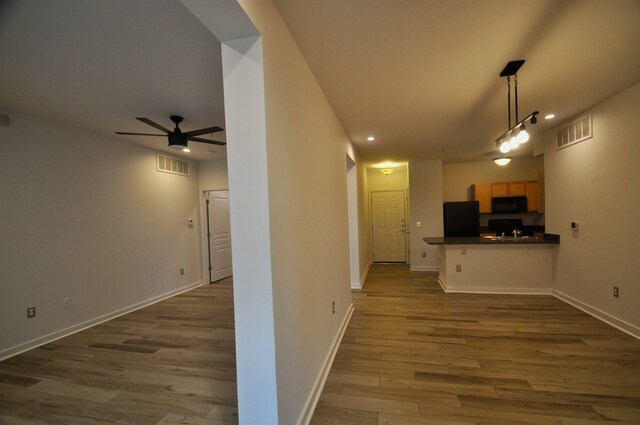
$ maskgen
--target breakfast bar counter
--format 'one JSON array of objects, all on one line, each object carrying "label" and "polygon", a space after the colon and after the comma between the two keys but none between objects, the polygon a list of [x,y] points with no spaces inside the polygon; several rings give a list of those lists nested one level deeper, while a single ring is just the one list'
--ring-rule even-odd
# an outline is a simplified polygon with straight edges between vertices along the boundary
[{"label": "breakfast bar counter", "polygon": [[553,259],[556,254],[559,241],[559,235],[546,234],[542,237],[501,236],[485,237],[428,237],[422,238],[426,243],[439,246],[439,283],[446,292],[501,293],[534,294],[550,294],[552,289]]}]

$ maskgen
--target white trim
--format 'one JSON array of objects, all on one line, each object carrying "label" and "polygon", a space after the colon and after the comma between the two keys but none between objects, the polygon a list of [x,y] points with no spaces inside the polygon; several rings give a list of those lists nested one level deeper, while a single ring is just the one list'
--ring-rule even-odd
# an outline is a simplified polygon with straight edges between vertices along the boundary
[{"label": "white trim", "polygon": [[97,317],[49,334],[37,338],[0,351],[0,361],[57,340],[99,324],[166,299],[203,285],[203,281],[199,281],[166,293],[162,294],[113,312],[102,315]]},{"label": "white trim", "polygon": [[544,288],[513,288],[491,287],[470,287],[458,286],[454,287],[450,286],[444,290],[448,293],[463,293],[486,294],[491,294],[530,295],[551,295],[550,289]]},{"label": "white trim", "polygon": [[351,282],[351,289],[354,290],[362,290],[369,270],[371,265],[372,265],[372,262],[373,261],[369,262],[364,271],[360,279],[360,282]]},{"label": "white trim", "polygon": [[328,353],[325,359],[301,413],[296,424],[301,425],[309,425],[316,407],[323,389],[340,344],[354,311],[354,306],[352,302],[349,307]]},{"label": "white trim", "polygon": [[439,266],[416,266],[410,265],[410,271],[419,271],[438,272],[439,270]]},{"label": "white trim", "polygon": [[602,321],[640,340],[640,328],[623,320],[617,318],[597,308],[576,299],[555,289],[550,293],[555,297],[577,308]]}]

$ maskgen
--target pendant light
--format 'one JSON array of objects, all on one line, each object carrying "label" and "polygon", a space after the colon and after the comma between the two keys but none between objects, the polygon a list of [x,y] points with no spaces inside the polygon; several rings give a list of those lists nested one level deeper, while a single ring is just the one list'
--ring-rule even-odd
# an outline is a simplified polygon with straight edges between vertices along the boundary
[{"label": "pendant light", "polygon": [[[508,130],[499,137],[495,139],[496,146],[502,154],[500,158],[495,158],[494,162],[499,165],[505,165],[509,163],[511,159],[503,156],[512,150],[516,149],[522,144],[526,143],[530,139],[530,135],[526,130],[526,122],[528,121],[531,125],[536,124],[537,120],[536,116],[540,111],[534,111],[522,120],[518,122],[518,102],[517,79],[517,72],[526,60],[509,61],[500,74],[500,77],[507,77],[508,93]],[[511,76],[514,76],[515,102],[515,118],[516,124],[511,127]]]}]

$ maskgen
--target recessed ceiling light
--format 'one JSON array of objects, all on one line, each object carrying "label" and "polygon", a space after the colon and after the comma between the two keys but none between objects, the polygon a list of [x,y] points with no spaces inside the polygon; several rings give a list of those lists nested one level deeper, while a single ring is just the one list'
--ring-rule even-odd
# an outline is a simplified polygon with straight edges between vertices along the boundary
[{"label": "recessed ceiling light", "polygon": [[207,150],[207,153],[210,154],[214,154],[215,152],[215,150]]},{"label": "recessed ceiling light", "polygon": [[182,151],[187,153],[190,152],[191,152],[189,148],[183,148]]},{"label": "recessed ceiling light", "polygon": [[371,136],[367,137],[367,140],[369,141],[373,141],[376,139],[374,138],[376,137]]},{"label": "recessed ceiling light", "polygon": [[543,117],[547,120],[549,120],[555,118],[555,115],[553,114],[548,114]]}]

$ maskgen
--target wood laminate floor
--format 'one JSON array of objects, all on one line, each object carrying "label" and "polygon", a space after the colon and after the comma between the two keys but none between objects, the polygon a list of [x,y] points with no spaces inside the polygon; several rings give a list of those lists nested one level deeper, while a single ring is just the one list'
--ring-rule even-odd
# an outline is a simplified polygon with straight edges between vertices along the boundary
[{"label": "wood laminate floor", "polygon": [[341,344],[312,420],[311,425],[415,425],[419,424],[458,425],[482,424],[603,425],[640,425],[640,341],[551,296],[445,294],[437,284],[436,275],[424,272],[409,272],[406,265],[375,265],[369,271],[363,290],[352,292],[355,311]]},{"label": "wood laminate floor", "polygon": [[[433,274],[409,271],[406,265],[373,265],[363,291],[353,292],[355,311],[341,345],[312,420],[312,425],[341,424],[351,425],[482,424],[640,425],[640,342],[552,297],[455,294],[443,294]],[[238,424],[237,414],[232,284],[230,278],[215,285],[204,286],[0,362],[0,425],[42,424],[202,424],[219,425]]]},{"label": "wood laminate floor", "polygon": [[225,425],[238,423],[237,408],[232,283],[230,278],[213,285],[203,286],[0,362],[0,425],[43,424],[86,425],[101,424],[160,424]]}]

